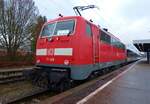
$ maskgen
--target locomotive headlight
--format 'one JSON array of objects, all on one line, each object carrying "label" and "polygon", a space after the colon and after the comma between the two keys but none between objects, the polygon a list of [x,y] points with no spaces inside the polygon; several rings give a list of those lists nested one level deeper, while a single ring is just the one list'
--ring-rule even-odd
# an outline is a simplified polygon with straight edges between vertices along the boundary
[{"label": "locomotive headlight", "polygon": [[40,63],[40,60],[37,60],[36,63]]},{"label": "locomotive headlight", "polygon": [[67,65],[69,65],[69,60],[64,60],[64,64]]}]

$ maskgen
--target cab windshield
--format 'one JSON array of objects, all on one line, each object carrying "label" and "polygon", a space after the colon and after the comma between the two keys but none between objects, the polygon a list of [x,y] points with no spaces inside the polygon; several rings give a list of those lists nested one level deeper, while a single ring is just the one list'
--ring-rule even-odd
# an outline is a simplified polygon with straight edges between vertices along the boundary
[{"label": "cab windshield", "polygon": [[67,21],[60,21],[53,23],[48,24],[43,27],[41,34],[41,36],[57,36],[64,35],[68,35],[72,33],[73,33],[74,29],[75,21],[73,20],[69,20]]}]

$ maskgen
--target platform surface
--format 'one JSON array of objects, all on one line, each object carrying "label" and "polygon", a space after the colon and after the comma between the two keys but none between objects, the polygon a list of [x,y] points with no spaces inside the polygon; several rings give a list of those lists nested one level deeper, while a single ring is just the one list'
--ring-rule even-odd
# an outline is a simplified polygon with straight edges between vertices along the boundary
[{"label": "platform surface", "polygon": [[121,76],[114,81],[103,89],[97,93],[85,102],[85,104],[150,104],[150,64],[148,64],[147,65],[146,60],[141,60],[131,68],[131,69]]}]

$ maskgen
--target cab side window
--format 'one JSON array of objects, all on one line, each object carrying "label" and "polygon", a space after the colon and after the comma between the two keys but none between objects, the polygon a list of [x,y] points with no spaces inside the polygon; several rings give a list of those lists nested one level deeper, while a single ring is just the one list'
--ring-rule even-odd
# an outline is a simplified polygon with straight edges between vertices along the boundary
[{"label": "cab side window", "polygon": [[91,27],[89,23],[87,23],[86,26],[86,33],[88,36],[92,36],[92,32]]}]

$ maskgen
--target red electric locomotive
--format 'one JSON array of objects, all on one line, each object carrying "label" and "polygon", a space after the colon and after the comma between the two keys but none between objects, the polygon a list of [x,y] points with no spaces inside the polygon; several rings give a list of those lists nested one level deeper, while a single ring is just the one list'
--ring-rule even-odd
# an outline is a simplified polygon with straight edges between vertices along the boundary
[{"label": "red electric locomotive", "polygon": [[72,80],[83,80],[88,78],[93,72],[101,70],[105,68],[121,64],[126,62],[126,57],[127,59],[125,45],[121,43],[119,39],[114,36],[105,29],[102,29],[91,22],[84,19],[83,17],[79,16],[70,16],[68,17],[61,17],[50,21],[44,24],[39,37],[37,41],[36,52],[36,65],[40,74],[38,73],[39,77],[43,77],[40,79],[47,79],[48,83],[48,85],[52,86],[56,86],[59,84]]}]

